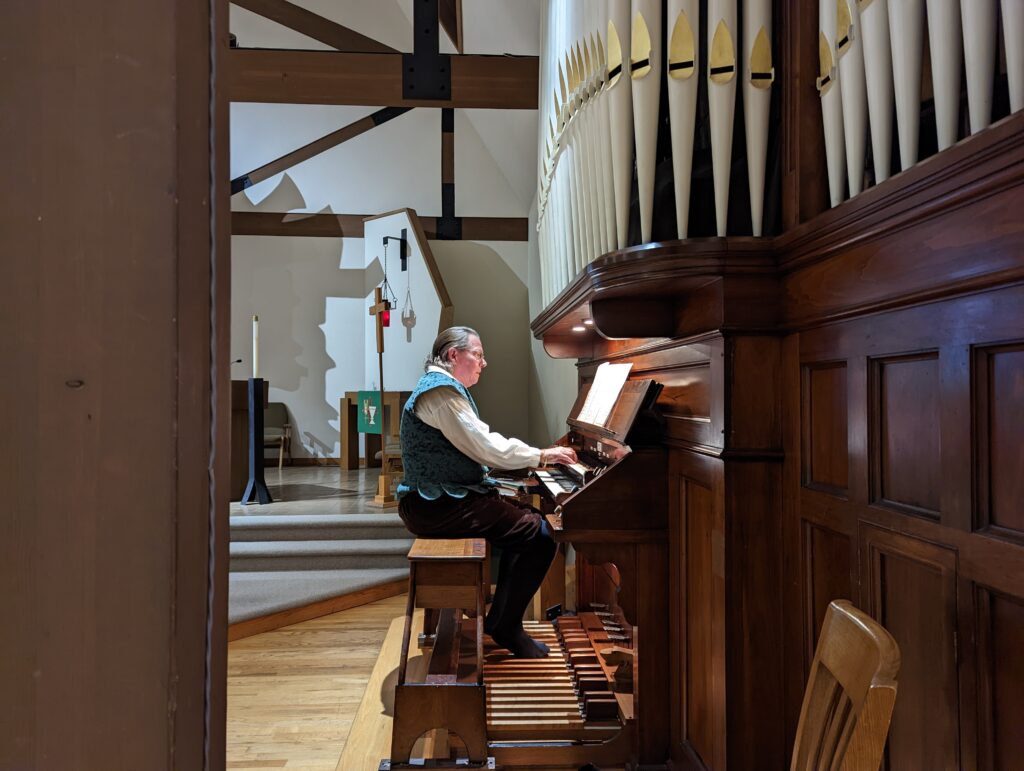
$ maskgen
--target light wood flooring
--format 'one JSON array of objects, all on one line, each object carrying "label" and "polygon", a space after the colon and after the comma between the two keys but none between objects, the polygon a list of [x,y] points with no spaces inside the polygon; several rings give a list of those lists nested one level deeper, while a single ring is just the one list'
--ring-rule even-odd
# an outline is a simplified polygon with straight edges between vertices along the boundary
[{"label": "light wood flooring", "polygon": [[402,595],[230,643],[228,650],[227,768],[236,771],[244,769],[303,769],[309,771],[336,771],[352,723],[392,619],[404,613],[406,600]]}]

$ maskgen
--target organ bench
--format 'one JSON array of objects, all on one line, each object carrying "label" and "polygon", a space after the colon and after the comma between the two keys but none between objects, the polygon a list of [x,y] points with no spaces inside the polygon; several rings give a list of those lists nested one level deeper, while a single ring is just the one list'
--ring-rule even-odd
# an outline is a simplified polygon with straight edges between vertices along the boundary
[{"label": "organ bench", "polygon": [[[424,733],[437,729],[457,735],[466,751],[460,759],[433,759],[429,767],[484,767],[535,766],[575,768],[595,760],[621,765],[635,742],[633,707],[633,655],[615,615],[602,605],[552,622],[524,622],[528,634],[550,646],[550,655],[543,659],[519,660],[484,638],[483,623],[486,593],[486,542],[482,539],[422,539],[417,539],[409,553],[410,585],[395,695],[390,758],[381,762],[380,771],[411,766],[413,747]],[[422,679],[412,683],[406,675],[414,611],[417,607],[427,609],[424,633],[426,665]],[[475,617],[462,620],[462,609],[475,608]],[[445,734],[435,746],[448,747]]]}]

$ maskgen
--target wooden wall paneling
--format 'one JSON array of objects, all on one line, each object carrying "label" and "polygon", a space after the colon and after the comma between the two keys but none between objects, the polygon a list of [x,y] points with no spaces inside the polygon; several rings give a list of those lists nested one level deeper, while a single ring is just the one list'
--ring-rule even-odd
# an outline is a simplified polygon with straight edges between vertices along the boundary
[{"label": "wooden wall paneling", "polygon": [[874,359],[871,363],[871,381],[869,411],[871,426],[870,456],[871,498],[873,503],[896,508],[906,513],[938,520],[940,516],[942,469],[940,441],[940,385],[938,352],[932,352]]},{"label": "wooden wall paneling", "polygon": [[659,405],[664,408],[667,414],[676,417],[710,420],[711,408],[711,367],[709,361],[690,363],[671,372],[661,372],[664,377],[663,390],[659,397]]},{"label": "wooden wall paneling", "polygon": [[683,744],[686,738],[687,714],[687,700],[680,696],[686,693],[687,681],[687,644],[688,636],[687,613],[687,580],[684,566],[687,547],[686,536],[686,479],[677,474],[670,474],[668,503],[669,509],[668,528],[669,550],[669,596],[668,613],[670,652],[669,657],[671,693],[678,695],[670,701],[670,757],[677,762],[681,762],[684,754]]},{"label": "wooden wall paneling", "polygon": [[801,382],[801,439],[802,485],[840,496],[847,495],[849,473],[847,365],[845,361],[809,364],[803,367]]},{"label": "wooden wall paneling", "polygon": [[[671,440],[694,445],[713,446],[720,438],[713,435],[711,423],[711,366],[709,361],[692,363],[671,371],[659,371],[659,381],[664,387],[657,401],[666,421],[666,435]],[[637,372],[638,377],[645,374]]]},{"label": "wooden wall paneling", "polygon": [[972,479],[974,471],[972,429],[972,373],[973,365],[970,345],[941,345],[939,352],[939,367],[940,387],[939,396],[941,475],[940,494],[941,521],[943,525],[966,532],[972,532]]},{"label": "wooden wall paneling", "polygon": [[630,576],[622,577],[623,589],[634,592],[636,599],[636,613],[628,620],[636,626],[635,633],[640,654],[635,670],[636,696],[644,717],[638,721],[639,758],[666,759],[670,752],[670,688],[668,665],[670,650],[670,640],[663,615],[670,595],[669,584],[668,555],[663,543],[639,543],[635,549],[635,565]]},{"label": "wooden wall paneling", "polygon": [[785,732],[787,746],[792,746],[799,719],[805,680],[794,673],[803,672],[805,666],[801,652],[804,625],[802,611],[803,589],[801,544],[803,528],[800,516],[800,498],[803,461],[801,442],[802,427],[801,416],[801,393],[800,334],[791,334],[782,340],[782,375],[783,444],[785,451],[783,466],[782,533],[783,543],[781,558],[784,581],[782,615],[786,648],[783,706],[786,721]]},{"label": "wooden wall paneling", "polygon": [[974,376],[976,443],[976,462],[975,475],[977,495],[976,529],[1024,545],[1024,464],[1022,458],[1021,439],[1024,435],[1024,343],[1017,342],[1001,345],[981,346],[976,349],[973,362]]},{"label": "wooden wall paneling", "polygon": [[727,419],[725,447],[734,452],[742,452],[748,455],[772,455],[781,460],[782,446],[780,376],[781,359],[780,354],[781,346],[780,337],[765,335],[730,335],[726,340],[726,356],[727,366],[725,387],[723,392]]},{"label": "wooden wall paneling", "polygon": [[851,599],[855,596],[854,559],[854,541],[846,534],[807,520],[801,520],[802,530],[802,604],[804,621],[803,628],[803,670],[808,673],[828,604],[835,599]]},{"label": "wooden wall paneling", "polygon": [[[920,302],[974,289],[985,289],[1024,276],[1024,262],[1018,212],[1024,207],[1024,186],[1017,186],[1001,196],[970,197],[962,208],[929,220],[917,220],[903,228],[852,247],[837,260],[825,260],[798,268],[785,277],[786,296],[785,311],[788,323],[797,329],[825,321],[846,318],[857,314],[898,307],[912,301]],[[965,267],[964,244],[972,244],[969,267]],[[957,281],[950,281],[949,276],[958,276]]]},{"label": "wooden wall paneling", "polygon": [[978,768],[984,771],[997,771],[1020,768],[1022,743],[1024,737],[1024,669],[1024,602],[1020,598],[1007,596],[983,586],[975,586],[976,599],[978,654]]},{"label": "wooden wall paneling", "polygon": [[918,305],[834,324],[824,325],[803,331],[801,338],[801,358],[804,362],[859,356],[877,358],[958,345],[981,346],[1009,343],[1020,338],[1020,308],[1024,306],[1024,282],[1010,284],[1000,289],[967,294],[940,302]]},{"label": "wooden wall paneling", "polygon": [[848,431],[847,446],[849,469],[847,497],[851,500],[866,506],[870,499],[870,460],[869,451],[871,431],[869,416],[869,361],[865,355],[851,355],[847,360],[848,420]]},{"label": "wooden wall paneling", "polygon": [[960,768],[957,612],[957,571],[955,550],[869,525],[862,525],[859,538],[862,557],[861,606],[888,629],[900,646],[902,661],[899,679],[900,689],[893,716],[886,756],[888,769],[921,768]]},{"label": "wooden wall paneling", "polygon": [[781,491],[782,465],[781,458],[767,461],[737,460],[726,462],[724,475],[726,586],[725,624],[726,636],[723,649],[726,662],[727,757],[729,769],[784,768],[789,756],[789,746],[785,744],[784,714],[778,703],[783,690],[782,575],[779,557],[782,549],[781,530]]},{"label": "wooden wall paneling", "polygon": [[978,598],[975,584],[962,570],[958,558],[956,586],[957,611],[956,654],[959,697],[958,708],[960,752],[960,768],[964,771],[978,771],[980,733],[978,723],[980,718],[978,690],[980,686],[977,611]]},{"label": "wooden wall paneling", "polygon": [[908,516],[899,511],[882,507],[865,507],[857,503],[845,501],[823,493],[804,488],[800,495],[800,515],[803,520],[818,526],[849,534],[854,532],[859,523],[874,525],[881,528],[901,531],[909,537],[941,544],[957,551],[960,574],[1011,596],[1024,597],[1024,572],[1020,568],[1020,560],[1024,559],[1021,546],[1009,541],[947,528],[932,520],[914,516]]},{"label": "wooden wall paneling", "polygon": [[802,328],[826,321],[996,287],[1020,279],[1024,270],[1024,235],[1016,214],[1024,201],[1024,113],[1018,113],[871,189],[776,239],[775,244],[783,274],[785,323]]},{"label": "wooden wall paneling", "polygon": [[685,519],[684,541],[687,550],[682,561],[686,572],[686,638],[683,645],[686,658],[682,666],[687,674],[685,691],[681,695],[685,701],[686,729],[685,739],[709,769],[725,770],[725,748],[726,723],[724,714],[709,707],[723,704],[725,699],[725,662],[723,657],[725,586],[724,523],[713,491],[695,481],[685,479],[682,499]]}]

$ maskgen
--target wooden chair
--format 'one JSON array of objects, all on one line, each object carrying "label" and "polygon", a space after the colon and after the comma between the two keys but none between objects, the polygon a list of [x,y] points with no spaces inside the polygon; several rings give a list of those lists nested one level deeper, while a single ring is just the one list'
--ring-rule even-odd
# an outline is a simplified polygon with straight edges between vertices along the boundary
[{"label": "wooden chair", "polygon": [[266,408],[264,414],[264,448],[278,447],[279,451],[278,465],[280,470],[283,465],[284,455],[287,451],[290,466],[292,461],[291,446],[291,427],[288,421],[288,415],[286,405],[278,402],[269,404]]},{"label": "wooden chair", "polygon": [[846,600],[834,600],[828,607],[806,687],[792,756],[791,771],[877,771],[880,765],[896,696],[900,654],[897,643],[880,624]]}]

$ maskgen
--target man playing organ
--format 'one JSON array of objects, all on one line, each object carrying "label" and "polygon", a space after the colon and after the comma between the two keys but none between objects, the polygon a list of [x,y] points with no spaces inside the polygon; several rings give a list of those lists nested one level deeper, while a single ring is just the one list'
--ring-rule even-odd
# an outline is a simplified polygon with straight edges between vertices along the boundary
[{"label": "man playing organ", "polygon": [[572,448],[557,446],[542,450],[492,431],[481,419],[468,389],[477,383],[487,362],[479,336],[471,327],[452,327],[442,332],[435,340],[425,371],[403,409],[400,429],[405,477],[398,490],[400,516],[414,535],[431,538],[484,538],[502,550],[495,596],[483,627],[496,643],[520,658],[543,658],[549,653],[546,645],[531,638],[522,628],[524,610],[543,581],[557,549],[546,520],[527,506],[498,495],[496,484],[487,475],[488,467],[511,469],[577,461]]}]

